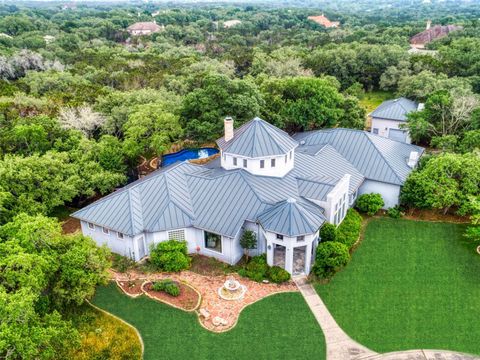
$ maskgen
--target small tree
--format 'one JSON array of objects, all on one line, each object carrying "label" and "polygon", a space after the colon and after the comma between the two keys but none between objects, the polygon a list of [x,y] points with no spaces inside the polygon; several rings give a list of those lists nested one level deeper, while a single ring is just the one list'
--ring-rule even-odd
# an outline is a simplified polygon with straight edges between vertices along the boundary
[{"label": "small tree", "polygon": [[356,207],[358,210],[371,216],[375,215],[384,205],[384,202],[381,195],[377,193],[372,193],[368,194],[364,194],[359,197],[356,203]]},{"label": "small tree", "polygon": [[249,254],[249,250],[254,249],[256,248],[257,244],[256,234],[253,231],[249,230],[245,230],[240,240],[240,244],[241,246],[244,250],[247,262],[248,262]]},{"label": "small tree", "polygon": [[321,227],[320,232],[320,237],[322,241],[322,242],[335,241],[336,241],[337,235],[337,230],[336,226],[330,223],[326,223]]}]

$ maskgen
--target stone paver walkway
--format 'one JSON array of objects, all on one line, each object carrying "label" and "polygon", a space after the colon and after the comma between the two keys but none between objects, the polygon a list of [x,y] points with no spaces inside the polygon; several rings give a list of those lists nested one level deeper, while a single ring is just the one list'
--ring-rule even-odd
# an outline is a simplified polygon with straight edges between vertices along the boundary
[{"label": "stone paver walkway", "polygon": [[339,360],[358,359],[378,355],[377,353],[359,344],[350,338],[339,326],[331,315],[323,302],[314,289],[307,281],[306,277],[295,277],[295,283],[304,297],[307,303],[321,327],[324,334],[327,350],[327,360]]},{"label": "stone paver walkway", "polygon": [[480,359],[480,357],[471,355],[441,350],[413,350],[379,354],[354,341],[343,331],[332,316],[319,296],[314,289],[307,281],[306,276],[294,278],[296,284],[311,310],[321,327],[324,334],[327,350],[327,360],[473,360]]}]

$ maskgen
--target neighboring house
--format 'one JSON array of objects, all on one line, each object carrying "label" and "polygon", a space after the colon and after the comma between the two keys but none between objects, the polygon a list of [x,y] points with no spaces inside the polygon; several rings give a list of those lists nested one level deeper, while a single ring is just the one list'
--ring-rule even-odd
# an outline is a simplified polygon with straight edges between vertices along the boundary
[{"label": "neighboring house", "polygon": [[427,25],[425,30],[413,36],[410,40],[410,44],[412,48],[424,49],[425,45],[437,39],[447,36],[450,32],[462,30],[463,28],[462,26],[450,25],[443,25],[445,26],[439,25],[431,26],[431,21],[427,21]]},{"label": "neighboring house", "polygon": [[163,25],[158,25],[155,21],[153,22],[138,22],[131,25],[127,28],[127,30],[130,34],[134,36],[147,35],[165,30]]},{"label": "neighboring house", "polygon": [[329,129],[297,134],[293,137],[257,117],[234,131],[232,118],[225,118],[225,136],[217,141],[221,157],[205,165],[195,165],[185,161],[158,170],[142,178],[74,213],[73,217],[80,219],[83,234],[91,237],[100,245],[105,244],[114,252],[139,260],[148,254],[151,245],[171,239],[187,241],[189,252],[213,257],[230,264],[238,262],[244,253],[239,240],[245,230],[255,231],[258,243],[254,254],[266,253],[268,264],[280,266],[293,274],[309,274],[319,237],[319,228],[326,222],[339,225],[359,194],[374,192],[382,193],[386,208],[397,205],[401,187],[423,152],[422,148],[390,140],[363,131],[348,129]]},{"label": "neighboring house", "polygon": [[240,20],[235,19],[233,20],[228,20],[223,23],[223,27],[226,28],[231,28],[236,26],[242,23]]},{"label": "neighboring house", "polygon": [[371,133],[394,140],[408,143],[412,142],[407,130],[401,129],[400,125],[406,123],[407,119],[407,115],[411,112],[419,110],[423,108],[423,104],[413,101],[403,97],[385,101],[380,105],[371,113],[369,115],[371,119]]},{"label": "neighboring house", "polygon": [[330,21],[323,13],[322,15],[316,16],[308,16],[307,19],[315,22],[318,24],[323,26],[327,28],[336,28],[340,26],[340,22],[336,21]]},{"label": "neighboring house", "polygon": [[43,35],[43,38],[46,44],[49,44],[53,42],[53,40],[54,42],[56,38],[53,36],[49,35],[45,35],[44,37]]}]

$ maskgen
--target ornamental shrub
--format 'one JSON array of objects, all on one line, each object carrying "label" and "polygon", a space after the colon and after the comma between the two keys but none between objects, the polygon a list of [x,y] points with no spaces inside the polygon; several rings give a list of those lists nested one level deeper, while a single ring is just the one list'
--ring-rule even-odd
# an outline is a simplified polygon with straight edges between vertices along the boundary
[{"label": "ornamental shrub", "polygon": [[268,269],[267,276],[270,281],[274,283],[283,283],[289,280],[290,280],[290,273],[289,273],[284,269],[280,267],[276,266],[273,266]]},{"label": "ornamental shrub", "polygon": [[161,242],[151,248],[150,261],[160,270],[170,272],[177,272],[189,268],[191,260],[187,253],[187,245],[186,241],[169,240],[167,241]]},{"label": "ornamental shrub", "polygon": [[392,218],[397,219],[401,218],[402,214],[402,213],[398,205],[397,206],[389,208],[387,211],[387,215]]},{"label": "ornamental shrub", "polygon": [[371,193],[369,194],[363,194],[357,199],[356,206],[358,210],[371,216],[375,215],[384,205],[384,202],[381,195],[377,193]]},{"label": "ornamental shrub", "polygon": [[346,265],[350,261],[350,256],[348,247],[344,244],[337,242],[321,242],[317,247],[314,267],[313,268],[314,273],[319,277],[323,278],[327,278],[333,276],[338,269]]},{"label": "ornamental shrub", "polygon": [[321,227],[320,231],[320,235],[321,241],[325,242],[330,241],[336,241],[337,235],[337,230],[336,226],[330,223],[326,223]]},{"label": "ornamental shrub", "polygon": [[336,230],[336,241],[341,243],[347,245],[348,248],[352,247],[358,239],[360,235],[362,220],[361,215],[354,209],[350,208],[347,212],[347,214],[342,222]]},{"label": "ornamental shrub", "polygon": [[157,282],[153,283],[152,288],[155,291],[162,291],[170,295],[175,297],[179,296],[180,292],[180,289],[177,283],[176,283],[170,279],[165,279]]},{"label": "ornamental shrub", "polygon": [[269,269],[266,259],[266,254],[261,254],[263,255],[252,257],[251,259],[244,268],[238,271],[239,275],[249,278],[255,281],[260,282],[267,278],[267,273]]}]

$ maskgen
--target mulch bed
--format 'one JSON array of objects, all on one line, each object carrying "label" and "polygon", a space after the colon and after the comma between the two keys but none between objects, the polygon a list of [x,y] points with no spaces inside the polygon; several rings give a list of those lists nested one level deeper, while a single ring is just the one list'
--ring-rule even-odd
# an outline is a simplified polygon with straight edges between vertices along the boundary
[{"label": "mulch bed", "polygon": [[141,295],[143,293],[142,286],[144,280],[138,279],[137,280],[123,281],[118,281],[118,285],[127,293],[130,295],[135,296]]},{"label": "mulch bed", "polygon": [[80,222],[80,220],[73,218],[70,217],[65,221],[62,223],[62,230],[64,234],[70,234],[80,231],[81,227]]},{"label": "mulch bed", "polygon": [[188,311],[191,311],[195,309],[197,305],[199,300],[199,296],[196,291],[189,286],[184,284],[180,282],[176,282],[180,289],[180,295],[176,297],[170,295],[162,291],[154,291],[152,288],[153,283],[150,282],[145,284],[143,288],[146,293],[155,299]]},{"label": "mulch bed", "polygon": [[437,210],[419,209],[409,209],[405,214],[403,218],[413,220],[438,221],[442,222],[461,223],[469,223],[469,216],[461,216],[449,213],[444,215],[443,212]]}]

